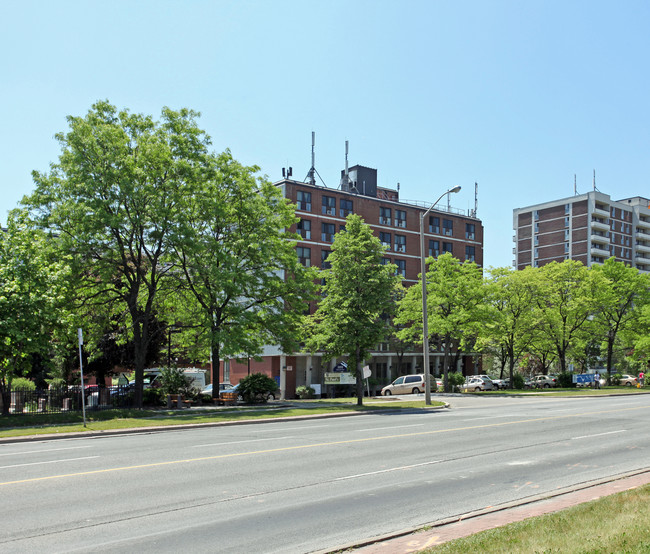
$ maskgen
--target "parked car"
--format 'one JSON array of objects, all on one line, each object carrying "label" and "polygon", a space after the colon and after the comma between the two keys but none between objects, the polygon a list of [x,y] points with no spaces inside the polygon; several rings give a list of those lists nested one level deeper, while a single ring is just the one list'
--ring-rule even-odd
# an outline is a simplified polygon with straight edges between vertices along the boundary
[{"label": "parked car", "polygon": [[549,388],[557,386],[557,378],[552,375],[537,375],[530,380],[531,388]]},{"label": "parked car", "polygon": [[506,381],[501,379],[491,379],[493,384],[495,388],[495,390],[506,389],[507,387]]},{"label": "parked car", "polygon": [[494,390],[494,386],[489,378],[487,379],[480,377],[469,377],[461,388],[462,391],[467,392],[476,392],[490,390]]},{"label": "parked car", "polygon": [[[227,383],[220,383],[219,387],[219,391],[220,393],[232,389],[233,387],[231,384]],[[209,384],[202,389],[201,394],[206,395],[212,395],[213,388],[213,384]]]},{"label": "parked car", "polygon": [[635,386],[635,388],[638,382],[638,378],[627,374],[622,374],[621,377],[620,381],[620,385],[631,386],[629,387]]},{"label": "parked car", "polygon": [[[425,391],[425,374],[415,374],[398,377],[390,384],[382,388],[381,395],[385,396],[389,396],[393,394],[418,394]],[[436,381],[433,376],[430,375],[430,385],[432,390],[435,390],[434,384]]]},{"label": "parked car", "polygon": [[[480,375],[470,376],[472,377],[476,377],[481,378],[488,381],[492,384],[493,388],[490,390],[497,390],[501,387],[495,382],[499,380],[497,380],[493,379],[487,375],[483,374],[478,374]],[[486,389],[489,390],[491,389]]]}]

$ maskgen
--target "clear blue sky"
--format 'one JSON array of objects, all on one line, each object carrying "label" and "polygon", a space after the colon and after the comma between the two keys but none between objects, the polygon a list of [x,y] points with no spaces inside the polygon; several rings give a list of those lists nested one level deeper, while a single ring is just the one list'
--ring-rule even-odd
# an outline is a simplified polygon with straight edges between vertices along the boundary
[{"label": "clear blue sky", "polygon": [[104,98],[121,108],[159,116],[162,106],[192,108],[203,113],[199,124],[211,135],[216,152],[228,148],[243,164],[257,164],[273,181],[280,179],[282,166],[293,166],[295,179],[304,179],[310,167],[311,132],[316,131],[316,168],[328,187],[337,187],[344,162],[344,142],[350,140],[350,163],[378,168],[379,186],[394,187],[399,181],[403,199],[433,201],[450,186],[461,185],[464,189],[452,198],[452,206],[466,210],[474,207],[474,182],[479,182],[478,215],[485,225],[485,266],[512,265],[512,209],[571,195],[576,174],[578,193],[591,190],[594,169],[598,189],[616,198],[648,195],[650,8],[648,1],[494,0],[401,0],[73,1],[1,0],[0,5],[0,106],[2,121],[0,137],[0,221],[33,186],[31,170],[46,170],[61,150],[53,135],[66,129],[66,115],[84,115],[94,102]]}]

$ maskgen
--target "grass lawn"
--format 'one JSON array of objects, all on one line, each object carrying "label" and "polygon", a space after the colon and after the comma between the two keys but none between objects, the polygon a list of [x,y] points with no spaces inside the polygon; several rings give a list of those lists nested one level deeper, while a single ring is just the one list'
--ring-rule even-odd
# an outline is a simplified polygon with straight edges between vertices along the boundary
[{"label": "grass lawn", "polygon": [[458,539],[423,551],[429,554],[478,552],[485,553],[521,554],[526,553],[558,553],[567,554],[590,553],[650,553],[650,484],[646,486],[609,496],[555,513],[529,519],[479,533],[462,539]]},{"label": "grass lawn", "polygon": [[[234,421],[250,419],[269,419],[285,417],[339,413],[353,411],[373,411],[391,409],[424,408],[424,401],[405,402],[397,401],[389,403],[364,399],[364,406],[356,406],[356,399],[342,398],[313,401],[292,401],[290,406],[269,404],[264,407],[238,407],[216,410],[212,409],[172,410],[122,410],[88,411],[86,415],[87,425],[84,429],[82,412],[56,414],[12,415],[8,417],[0,417],[0,438],[42,434],[100,431],[158,426],[166,426]],[[441,401],[432,405],[445,405]]]}]

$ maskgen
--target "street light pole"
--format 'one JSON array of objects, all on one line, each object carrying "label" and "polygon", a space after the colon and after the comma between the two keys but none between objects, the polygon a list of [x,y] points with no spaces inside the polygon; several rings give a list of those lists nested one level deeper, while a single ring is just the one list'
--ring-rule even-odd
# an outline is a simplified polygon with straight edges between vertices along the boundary
[{"label": "street light pole", "polygon": [[420,243],[421,265],[422,304],[423,314],[423,366],[425,382],[425,405],[431,405],[431,389],[429,369],[429,353],[428,330],[427,298],[426,277],[426,259],[425,250],[424,219],[429,213],[445,195],[452,193],[456,193],[461,190],[461,186],[456,186],[443,193],[426,211],[420,215]]}]

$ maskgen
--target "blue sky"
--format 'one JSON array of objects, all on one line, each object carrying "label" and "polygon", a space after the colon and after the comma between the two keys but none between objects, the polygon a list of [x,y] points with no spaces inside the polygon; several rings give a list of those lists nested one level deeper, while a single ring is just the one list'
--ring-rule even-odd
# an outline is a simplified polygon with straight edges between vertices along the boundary
[{"label": "blue sky", "polygon": [[295,179],[304,179],[310,167],[311,131],[316,132],[316,168],[328,187],[337,188],[344,162],[345,140],[350,140],[350,163],[378,168],[379,186],[394,187],[400,182],[402,199],[433,201],[446,189],[460,184],[464,189],[452,197],[452,206],[466,211],[474,207],[474,182],[479,184],[477,214],[485,226],[485,266],[512,265],[512,209],[573,195],[575,174],[578,192],[591,191],[594,169],[597,189],[616,198],[648,195],[650,4],[646,1],[467,0],[191,1],[65,1],[3,0],[0,4],[0,106],[2,121],[0,136],[0,223],[23,196],[33,190],[31,170],[45,171],[61,150],[53,135],[66,129],[66,115],[84,115],[96,100],[107,99],[118,107],[158,116],[163,106],[192,108],[203,113],[199,124],[211,135],[216,152],[229,148],[241,163],[259,165],[272,181],[280,179],[282,166],[293,166]]}]

